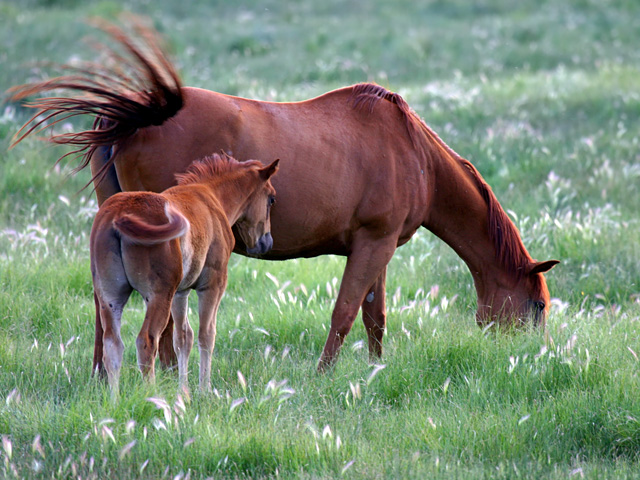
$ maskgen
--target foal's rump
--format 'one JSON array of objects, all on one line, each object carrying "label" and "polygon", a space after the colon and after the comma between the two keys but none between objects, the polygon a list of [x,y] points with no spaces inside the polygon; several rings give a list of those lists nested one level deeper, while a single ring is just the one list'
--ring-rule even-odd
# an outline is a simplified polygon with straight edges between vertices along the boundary
[{"label": "foal's rump", "polygon": [[183,215],[168,202],[165,203],[165,214],[167,218],[167,222],[163,224],[157,224],[151,223],[146,219],[137,213],[124,212],[119,216],[113,219],[113,227],[125,238],[134,244],[143,245],[154,245],[172,240],[182,236],[186,233],[189,227],[189,223],[185,216]]},{"label": "foal's rump", "polygon": [[161,195],[149,192],[121,192],[111,197],[104,202],[97,214],[92,229],[90,243],[92,271],[97,295],[101,296],[103,287],[113,292],[129,291],[132,287],[147,297],[158,288],[164,288],[169,284],[177,287],[182,277],[181,259],[179,243],[176,239],[187,234],[190,228],[190,222],[172,203]]}]

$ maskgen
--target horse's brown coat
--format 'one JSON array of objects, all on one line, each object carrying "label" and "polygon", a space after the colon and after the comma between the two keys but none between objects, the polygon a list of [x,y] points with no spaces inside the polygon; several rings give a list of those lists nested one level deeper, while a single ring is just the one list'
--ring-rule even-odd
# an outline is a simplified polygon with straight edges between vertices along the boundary
[{"label": "horse's brown coat", "polygon": [[[16,98],[60,86],[91,92],[96,97],[67,103],[58,100],[36,101],[33,106],[46,116],[92,113],[98,117],[94,130],[53,138],[54,142],[78,145],[78,153],[85,153],[82,166],[91,165],[99,202],[122,190],[161,190],[173,184],[174,173],[184,171],[192,160],[221,149],[239,158],[282,158],[281,172],[274,181],[280,199],[271,216],[275,248],[262,258],[281,259],[329,254],[345,255],[348,259],[319,368],[332,364],[361,306],[372,358],[379,356],[386,323],[385,302],[386,267],[396,248],[408,241],[420,226],[427,228],[451,246],[470,268],[478,295],[477,321],[506,323],[530,319],[544,326],[549,304],[549,295],[543,275],[558,261],[534,262],[524,247],[517,230],[475,168],[446,145],[409,107],[402,97],[376,85],[363,84],[332,91],[314,99],[293,103],[263,102],[182,86],[170,63],[147,34],[153,55],[143,55],[123,32],[109,25],[107,29],[132,54],[130,88],[102,79],[98,89],[71,77],[15,89]],[[239,240],[234,251],[245,254],[245,247]],[[96,353],[100,352],[101,344],[96,340]]]},{"label": "horse's brown coat", "polygon": [[[199,301],[200,388],[210,389],[210,368],[216,330],[216,313],[227,283],[227,264],[235,243],[231,227],[235,223],[245,244],[257,249],[263,238],[269,239],[270,226],[269,213],[276,194],[269,180],[277,169],[277,161],[266,167],[257,162],[238,162],[215,155],[191,166],[188,172],[179,178],[180,185],[167,189],[163,193],[139,192],[123,192],[112,196],[103,203],[96,216],[90,236],[91,269],[96,299],[96,323],[102,326],[103,362],[111,388],[116,392],[124,348],[120,333],[121,315],[132,290],[138,291],[144,299],[147,309],[143,325],[137,339],[138,362],[143,374],[150,378],[154,378],[154,362],[160,338],[172,314],[175,324],[173,344],[177,357],[181,388],[187,389],[188,359],[193,341],[193,332],[187,319],[187,301],[190,290],[197,290]],[[266,253],[267,244],[259,252]]]}]

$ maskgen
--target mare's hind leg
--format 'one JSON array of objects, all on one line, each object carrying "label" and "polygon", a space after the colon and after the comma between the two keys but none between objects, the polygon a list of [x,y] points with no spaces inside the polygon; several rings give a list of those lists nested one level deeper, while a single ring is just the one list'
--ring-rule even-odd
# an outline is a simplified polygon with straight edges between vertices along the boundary
[{"label": "mare's hind leg", "polygon": [[175,327],[173,335],[173,348],[176,353],[178,361],[179,380],[180,388],[186,393],[188,393],[188,362],[193,343],[194,334],[187,317],[189,290],[177,293],[174,297],[171,309],[172,315],[175,320]]},{"label": "mare's hind leg", "polygon": [[167,325],[169,319],[174,290],[169,292],[153,293],[147,302],[147,308],[142,328],[136,340],[138,363],[140,369],[144,377],[152,383],[155,379],[155,367],[154,365],[159,343],[160,337]]},{"label": "mare's hind leg", "polygon": [[386,265],[368,292],[362,304],[362,317],[367,332],[368,340],[369,356],[370,362],[376,362],[382,355],[382,344],[386,326],[386,310],[385,297],[386,273],[387,269]]},{"label": "mare's hind leg", "polygon": [[394,253],[398,238],[394,236],[388,236],[381,239],[372,239],[366,231],[359,231],[352,245],[352,252],[348,258],[340,289],[331,320],[331,327],[318,367],[318,371],[324,371],[334,363],[346,336],[349,332],[360,308],[370,288],[382,273]]}]

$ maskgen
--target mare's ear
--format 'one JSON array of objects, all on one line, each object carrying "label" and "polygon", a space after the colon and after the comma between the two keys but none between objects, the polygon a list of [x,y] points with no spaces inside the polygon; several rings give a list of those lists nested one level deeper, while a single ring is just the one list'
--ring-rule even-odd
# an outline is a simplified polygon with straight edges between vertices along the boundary
[{"label": "mare's ear", "polygon": [[265,181],[267,180],[273,175],[277,172],[280,159],[276,159],[276,160],[271,163],[271,164],[264,167],[259,170],[260,174],[260,175]]},{"label": "mare's ear", "polygon": [[557,260],[547,260],[549,261],[531,263],[529,267],[529,275],[548,272],[550,270],[556,265],[561,262]]}]

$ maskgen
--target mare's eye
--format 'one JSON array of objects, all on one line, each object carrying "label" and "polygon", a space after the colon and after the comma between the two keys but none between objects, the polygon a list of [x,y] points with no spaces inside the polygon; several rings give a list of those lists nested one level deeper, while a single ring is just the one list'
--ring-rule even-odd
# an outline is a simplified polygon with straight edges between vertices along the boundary
[{"label": "mare's eye", "polygon": [[540,312],[544,311],[546,306],[544,302],[540,301],[536,301],[538,302],[534,302],[535,308]]}]

